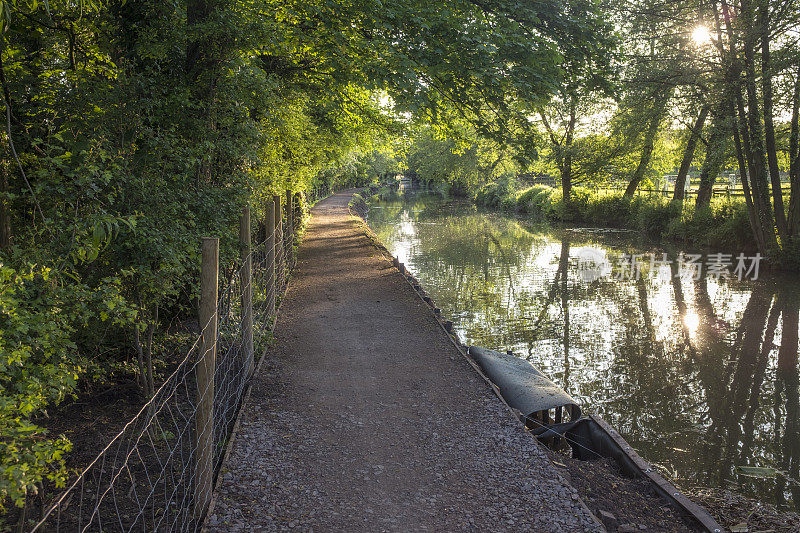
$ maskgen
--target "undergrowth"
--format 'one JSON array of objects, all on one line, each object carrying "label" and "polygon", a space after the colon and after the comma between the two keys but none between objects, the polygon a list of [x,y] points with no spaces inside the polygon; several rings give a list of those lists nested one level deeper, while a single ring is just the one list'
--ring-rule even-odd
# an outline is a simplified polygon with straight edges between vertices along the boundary
[{"label": "undergrowth", "polygon": [[752,252],[754,248],[745,202],[725,198],[715,198],[708,208],[696,209],[690,201],[680,206],[661,196],[636,196],[628,199],[620,192],[599,192],[580,187],[573,188],[570,201],[565,203],[560,189],[538,184],[522,190],[512,190],[504,183],[493,182],[480,187],[474,198],[477,205],[494,207],[527,215],[533,220],[555,222],[582,223],[605,227],[635,229],[643,232],[655,240],[666,240],[694,246],[715,247],[719,249]]}]

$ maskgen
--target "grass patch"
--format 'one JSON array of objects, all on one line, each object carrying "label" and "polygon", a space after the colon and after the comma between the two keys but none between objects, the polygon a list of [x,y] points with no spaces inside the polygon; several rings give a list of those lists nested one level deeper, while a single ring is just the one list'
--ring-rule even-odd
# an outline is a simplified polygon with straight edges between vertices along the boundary
[{"label": "grass patch", "polygon": [[693,204],[687,202],[682,207],[661,196],[636,196],[632,198],[625,197],[622,192],[598,192],[582,187],[573,187],[571,200],[565,203],[561,190],[543,185],[537,185],[521,190],[510,190],[504,182],[492,182],[481,187],[474,197],[476,204],[520,213],[538,221],[581,223],[598,226],[639,230],[656,240],[668,240],[688,245],[717,248],[721,250],[755,251],[745,202],[722,198],[713,200],[710,207],[696,210]]}]

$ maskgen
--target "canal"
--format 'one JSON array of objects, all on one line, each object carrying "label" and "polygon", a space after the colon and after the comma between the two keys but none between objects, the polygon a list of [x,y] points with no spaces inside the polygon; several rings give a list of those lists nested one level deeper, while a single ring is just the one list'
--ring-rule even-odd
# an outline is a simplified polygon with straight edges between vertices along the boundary
[{"label": "canal", "polygon": [[[409,268],[454,325],[463,342],[503,351],[510,350],[534,364],[578,400],[585,412],[597,413],[615,426],[643,457],[657,466],[663,474],[687,490],[696,487],[729,488],[785,509],[800,509],[800,426],[798,402],[798,312],[800,308],[800,279],[761,273],[754,282],[755,268],[738,280],[735,257],[728,278],[686,268],[688,255],[679,256],[681,250],[659,247],[637,233],[593,228],[552,228],[420,191],[387,195],[371,203],[367,222],[385,245]],[[711,263],[709,252],[694,264]]]}]

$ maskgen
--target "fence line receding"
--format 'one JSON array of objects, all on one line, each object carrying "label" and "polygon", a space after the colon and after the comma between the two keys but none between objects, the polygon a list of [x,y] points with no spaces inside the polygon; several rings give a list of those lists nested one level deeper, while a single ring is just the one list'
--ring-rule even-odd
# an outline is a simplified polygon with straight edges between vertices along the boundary
[{"label": "fence line receding", "polygon": [[[209,323],[201,324],[201,330],[175,369],[143,407],[64,490],[39,510],[28,509],[28,523],[37,522],[30,531],[42,532],[159,531],[198,531],[208,505],[214,478],[220,466],[253,369],[253,357],[262,353],[272,327],[276,306],[294,263],[293,244],[295,225],[284,227],[280,197],[274,197],[275,204],[266,209],[268,216],[256,233],[255,244],[250,245],[249,211],[242,216],[242,254],[233,265],[219,271],[216,305],[210,304],[211,314],[217,325],[213,375],[199,368],[203,360],[202,332]],[[210,416],[198,416],[198,410],[204,405],[212,405]]]}]

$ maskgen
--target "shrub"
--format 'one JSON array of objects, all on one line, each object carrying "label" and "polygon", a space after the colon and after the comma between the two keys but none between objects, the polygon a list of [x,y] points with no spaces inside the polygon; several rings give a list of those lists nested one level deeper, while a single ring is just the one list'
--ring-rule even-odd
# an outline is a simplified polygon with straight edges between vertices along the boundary
[{"label": "shrub", "polygon": [[660,197],[639,197],[632,202],[632,207],[631,214],[636,211],[635,226],[652,238],[656,239],[660,239],[667,229],[671,221],[679,216],[680,206],[671,203],[668,199]]},{"label": "shrub", "polygon": [[564,220],[577,222],[579,221],[583,222],[589,220],[588,215],[589,206],[592,200],[593,192],[587,188],[581,187],[572,188],[570,202],[565,207]]},{"label": "shrub", "polygon": [[[627,199],[622,192],[594,192],[584,187],[573,187],[570,203],[565,203],[560,189],[538,184],[511,194],[501,183],[493,182],[481,187],[476,196],[476,202],[482,205],[516,210],[529,215],[534,219],[561,222],[587,223],[600,226],[628,228],[640,230],[653,239],[666,239],[695,245],[754,253],[753,244],[746,205],[742,202],[729,199],[715,199],[709,208],[697,210],[688,202],[684,207],[674,204],[667,198],[660,196],[637,196]],[[800,249],[786,252],[779,260],[784,264],[800,263]]]},{"label": "shrub", "polygon": [[712,209],[715,217],[719,222],[709,234],[709,238],[718,245],[728,248],[746,251],[755,251],[747,208],[745,202],[735,202],[728,199],[712,203]]},{"label": "shrub", "polygon": [[474,197],[474,201],[479,205],[490,207],[500,207],[511,210],[516,209],[516,181],[513,175],[504,175],[494,181],[486,184],[479,188]]},{"label": "shrub", "polygon": [[62,286],[49,269],[33,266],[18,271],[0,263],[0,510],[9,502],[21,507],[28,494],[38,493],[45,478],[62,488],[68,474],[65,464],[65,456],[72,444],[63,436],[48,436],[46,430],[31,422],[47,409],[74,395],[79,377],[86,372],[89,361],[83,356],[74,340],[76,330],[92,319],[128,325],[132,317],[132,311],[120,296],[119,279],[108,278],[95,290],[80,284]]},{"label": "shrub", "polygon": [[614,227],[625,227],[631,218],[631,201],[621,193],[597,193],[592,196],[586,210],[586,219],[597,223]]},{"label": "shrub", "polygon": [[800,271],[800,242],[795,241],[788,244],[785,249],[783,249],[777,257],[776,260],[780,268],[793,271],[795,272]]},{"label": "shrub", "polygon": [[517,193],[516,198],[516,205],[518,211],[530,214],[538,218],[555,221],[569,221],[574,222],[586,220],[586,216],[592,193],[589,189],[579,187],[574,189],[570,202],[565,204],[563,200],[563,193],[558,189],[542,185],[536,185]]},{"label": "shrub", "polygon": [[530,213],[532,207],[531,203],[536,196],[545,191],[551,190],[551,187],[543,185],[535,185],[529,188],[524,189],[517,195],[517,209],[522,212]]},{"label": "shrub", "polygon": [[544,219],[552,221],[564,221],[566,215],[562,192],[556,189],[552,189],[548,192],[544,192],[537,196],[537,200],[540,207],[541,212]]},{"label": "shrub", "polygon": [[528,203],[530,211],[530,213],[540,218],[547,218],[547,209],[551,204],[553,195],[556,191],[555,189],[548,187],[535,194]]},{"label": "shrub", "polygon": [[502,197],[500,202],[502,209],[509,211],[513,211],[517,209],[518,202],[518,198],[521,191],[515,192],[510,192]]},{"label": "shrub", "polygon": [[498,184],[495,182],[490,182],[479,188],[475,195],[474,200],[476,204],[488,207],[499,207],[500,199],[498,192]]},{"label": "shrub", "polygon": [[733,201],[729,199],[713,200],[710,207],[697,210],[692,206],[686,208],[681,216],[676,216],[671,222],[665,234],[666,238],[687,243],[692,243],[704,246],[715,246],[727,249],[734,249],[744,251],[754,251],[752,233],[745,203]]}]

